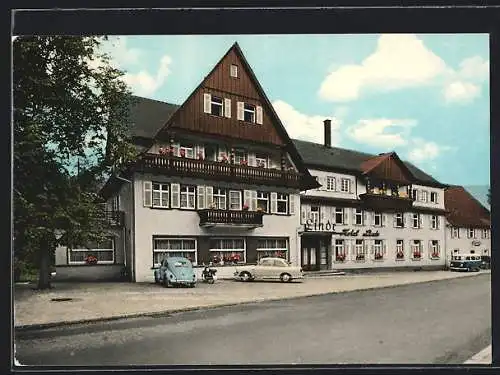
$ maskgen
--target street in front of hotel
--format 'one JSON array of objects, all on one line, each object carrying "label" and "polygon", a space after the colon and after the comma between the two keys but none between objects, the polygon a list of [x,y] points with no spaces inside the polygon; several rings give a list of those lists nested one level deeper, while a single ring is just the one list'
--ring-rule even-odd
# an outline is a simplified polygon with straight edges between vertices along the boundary
[{"label": "street in front of hotel", "polygon": [[[307,279],[299,284],[222,282],[211,286],[204,285],[195,289],[165,289],[157,287],[157,293],[152,294],[154,287],[142,298],[179,300],[188,293],[196,293],[199,304],[204,305],[203,292],[209,301],[217,294],[221,305],[226,291],[228,301],[236,303],[232,290],[236,290],[240,295],[240,303],[248,294],[262,294],[261,302],[241,305],[167,314],[155,318],[141,317],[111,322],[100,322],[40,330],[22,330],[16,333],[16,359],[26,365],[51,365],[210,364],[215,365],[238,364],[335,364],[348,363],[437,364],[462,363],[491,343],[490,273],[470,274],[440,273],[460,276],[447,279],[439,279],[436,272],[413,272],[418,277],[436,281],[416,283],[411,278],[412,273],[407,273],[408,283],[394,281],[398,273],[391,275],[358,275]],[[346,293],[309,296],[297,293],[293,299],[270,301],[272,293],[289,299],[293,295],[282,290],[302,289],[307,285],[313,294],[328,290],[327,285],[344,285]],[[122,305],[136,304],[139,297],[132,292],[114,296],[108,291],[111,306],[116,298],[123,299]],[[395,287],[366,290],[374,280],[385,280],[385,285]],[[89,303],[92,295],[88,292],[77,295]],[[345,288],[349,280],[356,280],[358,287]],[[69,296],[69,292],[49,292]]]}]

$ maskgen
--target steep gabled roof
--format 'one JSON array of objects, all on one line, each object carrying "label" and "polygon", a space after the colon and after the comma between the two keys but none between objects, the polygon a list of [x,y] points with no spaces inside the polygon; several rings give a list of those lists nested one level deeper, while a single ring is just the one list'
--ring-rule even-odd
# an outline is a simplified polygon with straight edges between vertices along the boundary
[{"label": "steep gabled roof", "polygon": [[480,228],[489,228],[491,225],[490,213],[488,209],[482,205],[479,201],[462,186],[451,186],[447,188],[446,187],[444,196],[445,206],[448,212],[446,217],[450,225],[457,227]]},{"label": "steep gabled roof", "polygon": [[172,120],[175,116],[176,112],[182,111],[183,108],[203,85],[206,80],[218,67],[228,54],[234,51],[239,58],[244,68],[248,73],[252,82],[255,86],[266,107],[265,108],[269,113],[276,130],[283,141],[285,149],[291,157],[297,168],[300,172],[304,174],[305,178],[308,182],[308,188],[314,188],[320,185],[316,182],[310,175],[300,155],[282,123],[254,73],[237,42],[235,42],[231,47],[199,84],[191,93],[181,106],[177,108],[175,112],[170,117],[170,119],[166,120],[164,125],[156,132],[154,139],[174,125]]},{"label": "steep gabled roof", "polygon": [[[293,140],[297,149],[302,156],[305,164],[311,168],[315,168],[329,170],[336,170],[361,174],[365,171],[375,167],[381,162],[387,159],[392,154],[375,155],[337,147],[326,147],[322,144],[315,143],[301,140]],[[441,183],[409,162],[405,161],[400,161],[417,182],[425,185],[441,187],[448,186]],[[396,154],[393,157],[399,158]]]}]

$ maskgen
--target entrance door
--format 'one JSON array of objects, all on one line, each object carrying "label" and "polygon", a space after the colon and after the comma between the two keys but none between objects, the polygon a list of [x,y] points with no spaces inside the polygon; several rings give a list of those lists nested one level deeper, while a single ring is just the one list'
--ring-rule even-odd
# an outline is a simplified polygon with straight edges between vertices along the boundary
[{"label": "entrance door", "polygon": [[320,269],[320,243],[319,238],[304,238],[304,236],[301,240],[301,264],[304,271],[314,271]]}]

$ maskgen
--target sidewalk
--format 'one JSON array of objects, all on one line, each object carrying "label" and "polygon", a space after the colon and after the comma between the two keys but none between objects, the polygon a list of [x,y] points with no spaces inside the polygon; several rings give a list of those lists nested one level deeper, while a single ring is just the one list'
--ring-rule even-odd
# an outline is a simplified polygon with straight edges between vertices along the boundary
[{"label": "sidewalk", "polygon": [[490,345],[472,357],[463,364],[470,364],[468,365],[476,364],[487,365],[491,365],[492,363],[492,346]]},{"label": "sidewalk", "polygon": [[[416,283],[477,276],[481,274],[490,274],[490,270],[477,273],[463,273],[444,271],[399,272],[391,273],[347,275],[305,279],[301,282],[286,284],[275,282],[256,282],[246,283],[234,281],[221,281],[211,285],[199,283],[196,288],[166,288],[153,284],[127,283],[55,283],[52,290],[38,292],[33,290],[33,285],[16,285],[14,296],[15,329],[38,328],[99,320],[111,320],[128,317],[134,317],[245,303],[293,298],[316,295],[371,289]],[[51,299],[64,299],[55,302]]]}]

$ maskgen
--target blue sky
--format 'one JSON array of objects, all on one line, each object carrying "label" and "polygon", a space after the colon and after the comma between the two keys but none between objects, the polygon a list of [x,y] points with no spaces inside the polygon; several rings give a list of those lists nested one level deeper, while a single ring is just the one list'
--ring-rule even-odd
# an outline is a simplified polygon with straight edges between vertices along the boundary
[{"label": "blue sky", "polygon": [[323,119],[332,118],[333,129],[332,145],[372,153],[396,151],[400,157],[413,163],[442,182],[463,185],[489,185],[489,40],[487,34],[372,34],[367,35],[318,35],[130,36],[113,37],[102,49],[111,55],[115,64],[127,73],[124,79],[136,95],[181,104],[236,40],[237,41],[291,137],[323,143]]}]

